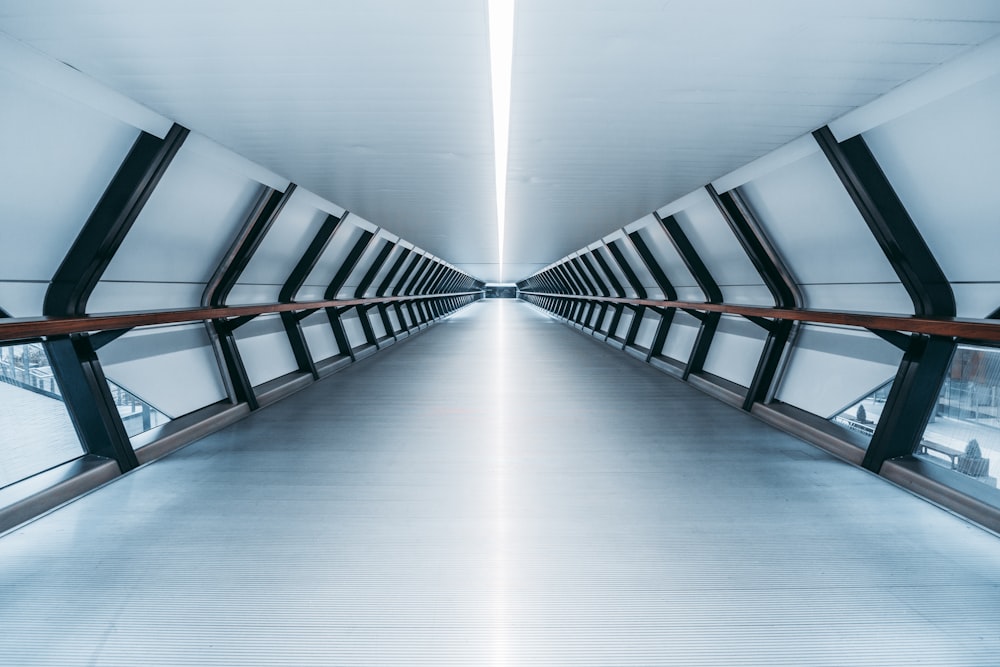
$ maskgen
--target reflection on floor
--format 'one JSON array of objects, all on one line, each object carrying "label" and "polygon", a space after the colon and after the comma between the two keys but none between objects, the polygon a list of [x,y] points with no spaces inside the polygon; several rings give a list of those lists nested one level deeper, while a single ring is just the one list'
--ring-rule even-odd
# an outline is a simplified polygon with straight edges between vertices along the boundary
[{"label": "reflection on floor", "polygon": [[996,665],[1000,657],[1000,540],[859,469],[848,466],[546,317],[523,303],[497,300],[478,303],[403,345],[398,345],[0,539],[0,665],[558,665]]}]

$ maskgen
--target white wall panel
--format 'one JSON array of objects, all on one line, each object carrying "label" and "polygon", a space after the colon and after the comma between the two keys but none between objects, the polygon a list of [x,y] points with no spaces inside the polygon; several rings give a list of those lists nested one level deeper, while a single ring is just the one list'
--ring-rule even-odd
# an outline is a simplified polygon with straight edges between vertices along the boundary
[{"label": "white wall panel", "polygon": [[[978,83],[864,133],[865,139],[949,280],[959,283],[1000,282],[1000,264],[996,259],[996,250],[1000,245],[1000,189],[996,184],[1000,161],[1000,134],[997,123],[1000,112],[1000,76],[993,76]],[[961,315],[981,317],[987,313],[964,311]]]},{"label": "white wall panel", "polygon": [[199,304],[205,287],[204,283],[191,283],[123,282],[101,281],[89,300],[87,309],[89,313],[106,313],[144,308],[151,309],[169,309],[184,308]]},{"label": "white wall panel", "polygon": [[899,280],[861,215],[822,152],[814,152],[740,186],[739,190],[754,213],[765,234],[790,270],[803,295],[805,307],[820,309],[840,308],[849,299],[851,310],[913,313],[912,302],[901,285],[897,290],[848,289],[845,293],[829,287],[863,284],[898,284]]},{"label": "white wall panel", "polygon": [[687,362],[699,331],[700,323],[697,319],[686,313],[679,311],[675,314],[660,354],[683,363]]},{"label": "white wall panel", "polygon": [[745,387],[751,384],[763,347],[766,335],[763,329],[741,317],[725,315],[721,318],[703,367],[706,372],[722,377]]},{"label": "white wall panel", "polygon": [[[628,298],[636,298],[637,294],[631,285],[623,271],[621,269],[617,261],[611,253],[605,246],[598,250],[604,258],[612,272],[620,283]],[[618,247],[622,247],[621,243]]]},{"label": "white wall panel", "polygon": [[[224,155],[217,161],[207,154],[208,147],[203,145],[196,151],[181,149],[163,176],[113,259],[94,293],[95,300],[108,310],[148,309],[165,307],[155,291],[122,291],[111,283],[184,283],[204,285],[213,274],[246,220],[264,187],[244,175],[226,169]],[[192,290],[189,303],[169,305],[198,306],[201,290]]]},{"label": "white wall panel", "polygon": [[385,328],[380,315],[377,309],[370,309],[367,314],[376,340],[379,340],[387,335]]},{"label": "white wall panel", "polygon": [[42,305],[49,282],[45,282],[0,282],[0,306],[13,317],[29,317],[42,315]]},{"label": "white wall panel", "polygon": [[[650,223],[638,231],[640,237],[645,243],[677,293],[680,300],[705,301],[704,294],[674,246],[655,218],[649,215]],[[654,287],[655,292],[662,295],[662,291],[658,287]]]},{"label": "white wall panel", "polygon": [[773,299],[767,290],[746,289],[747,286],[763,286],[762,280],[715,204],[704,190],[696,197],[689,195],[693,204],[675,214],[675,218],[703,262],[721,289],[725,302],[753,305],[774,305]]},{"label": "white wall panel", "polygon": [[276,302],[279,291],[327,218],[327,212],[317,210],[313,204],[315,197],[300,188],[293,193],[241,275],[236,286],[257,286],[254,290],[233,289],[227,303],[245,303]]},{"label": "white wall panel", "polygon": [[352,348],[357,348],[367,343],[362,324],[355,308],[345,315],[341,317],[343,327]]},{"label": "white wall panel", "polygon": [[775,397],[781,401],[828,419],[892,378],[902,357],[902,351],[866,331],[809,325],[805,325],[798,331],[785,368],[780,379]]},{"label": "white wall panel", "polygon": [[260,316],[236,330],[235,334],[239,351],[251,383],[255,386],[299,369],[279,315],[275,314]]},{"label": "white wall panel", "polygon": [[217,360],[204,325],[198,323],[186,325],[135,329],[100,349],[99,354],[103,369],[108,378],[172,418],[180,416],[227,398]]},{"label": "white wall panel", "polygon": [[350,216],[333,237],[299,291],[295,296],[295,300],[302,301],[322,300],[326,289],[347,257],[356,242],[365,231],[350,223]]},{"label": "white wall panel", "polygon": [[648,349],[651,345],[655,336],[659,320],[659,316],[652,314],[646,311],[640,324],[635,340],[635,345]]},{"label": "white wall panel", "polygon": [[311,355],[314,361],[319,361],[339,355],[341,352],[338,346],[328,317],[325,311],[319,311],[307,317],[301,322],[304,335]]},{"label": "white wall panel", "polygon": [[617,337],[623,339],[625,338],[628,332],[636,313],[630,309],[626,308],[623,311],[619,321],[617,329],[612,333],[612,337]]},{"label": "white wall panel", "polygon": [[4,203],[0,227],[4,256],[0,266],[0,280],[50,280],[138,136],[135,128],[42,86],[0,69],[0,199]]},{"label": "white wall panel", "polygon": [[374,297],[380,285],[386,278],[389,272],[393,267],[403,249],[397,243],[394,247],[377,273],[363,296],[367,298]]}]

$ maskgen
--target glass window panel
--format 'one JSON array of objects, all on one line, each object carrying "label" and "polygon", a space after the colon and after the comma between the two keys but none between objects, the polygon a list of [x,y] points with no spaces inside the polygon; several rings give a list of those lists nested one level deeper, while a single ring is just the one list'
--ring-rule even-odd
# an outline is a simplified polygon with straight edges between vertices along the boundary
[{"label": "glass window panel", "polygon": [[336,341],[327,313],[321,310],[310,315],[302,321],[303,332],[312,358],[316,362],[337,356],[341,353]]},{"label": "glass window panel", "polygon": [[4,209],[1,231],[5,253],[0,269],[0,280],[50,280],[85,222],[129,151],[138,134],[136,129],[37,83],[28,81],[6,70],[0,70],[0,144],[3,153],[0,162],[0,196]]},{"label": "glass window panel", "polygon": [[682,311],[676,311],[669,328],[667,336],[661,351],[661,356],[668,357],[684,364],[688,361],[699,331],[700,323],[696,318]]},{"label": "glass window panel", "polygon": [[282,322],[279,315],[263,315],[236,329],[234,333],[251,385],[256,386],[299,369]]},{"label": "glass window panel", "polygon": [[790,270],[805,300],[804,307],[824,309],[848,308],[852,310],[883,311],[912,313],[912,302],[853,202],[824,155],[818,151],[760,177],[740,187],[739,191],[753,211],[764,232]]},{"label": "glass window panel", "polygon": [[892,385],[892,379],[867,395],[856,401],[829,419],[837,424],[862,435],[870,441],[878,423]]},{"label": "glass window panel", "polygon": [[[829,326],[805,325],[797,330],[775,393],[777,399],[828,420],[845,412],[853,414],[860,402],[894,377],[903,355],[902,351],[871,333],[863,330]],[[866,403],[871,418],[879,412]]]},{"label": "glass window panel", "polygon": [[675,214],[675,218],[719,286],[727,303],[773,306],[774,301],[755,268],[715,204],[705,191],[698,202]]},{"label": "glass window panel", "polygon": [[721,319],[703,366],[705,371],[745,387],[751,384],[766,338],[766,331],[742,317],[725,315]]},{"label": "glass window panel", "polygon": [[935,409],[916,452],[917,456],[954,470],[987,485],[996,487],[998,470],[1000,463],[1000,349],[959,345],[953,357],[949,373],[942,386]]},{"label": "glass window panel", "polygon": [[40,343],[0,346],[0,433],[4,434],[0,442],[0,488],[82,456],[84,452],[62,399],[60,390],[53,377],[47,357]]},{"label": "glass window panel", "polygon": [[139,434],[170,421],[170,417],[160,411],[131,392],[108,379],[110,392],[128,436],[131,437]]},{"label": "glass window panel", "polygon": [[[652,222],[638,231],[640,237],[645,243],[649,250],[677,293],[679,301],[704,301],[705,297],[697,283],[668,237],[654,218]],[[662,298],[662,293],[657,286],[651,289]]]},{"label": "glass window panel", "polygon": [[[954,283],[1000,283],[1000,266],[997,262],[995,249],[1000,245],[1000,228],[995,211],[1000,210],[1000,188],[996,188],[996,176],[1000,162],[1000,134],[997,130],[997,118],[1000,113],[1000,75],[996,75],[864,133],[864,138],[947,276]],[[975,303],[958,300],[959,316],[982,317],[989,313]]]}]

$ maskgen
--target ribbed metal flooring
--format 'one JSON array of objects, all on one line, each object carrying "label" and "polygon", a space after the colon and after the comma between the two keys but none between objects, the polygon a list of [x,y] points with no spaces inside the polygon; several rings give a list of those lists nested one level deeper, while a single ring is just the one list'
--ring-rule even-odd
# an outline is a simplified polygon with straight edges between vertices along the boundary
[{"label": "ribbed metal flooring", "polygon": [[1000,665],[1000,540],[882,481],[816,450],[513,301],[478,302],[422,336],[386,351],[0,539],[0,665],[673,665]]}]

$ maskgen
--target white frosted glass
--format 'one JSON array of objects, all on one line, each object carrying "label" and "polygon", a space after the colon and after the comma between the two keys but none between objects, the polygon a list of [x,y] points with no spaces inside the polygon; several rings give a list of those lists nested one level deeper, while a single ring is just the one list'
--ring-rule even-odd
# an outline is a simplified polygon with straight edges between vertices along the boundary
[{"label": "white frosted glass", "polygon": [[99,354],[103,369],[108,378],[167,415],[174,418],[227,398],[220,374],[217,360],[204,325],[200,324],[135,329],[101,348]]},{"label": "white frosted glass", "polygon": [[[862,217],[823,153],[814,153],[741,186],[739,191],[755,215],[765,234],[790,271],[804,298],[803,306],[811,308],[833,307],[823,302],[823,296],[831,296],[830,288],[814,290],[813,286],[867,283],[898,283],[898,278]],[[903,290],[903,299],[886,308],[881,302],[874,304],[876,309],[912,313],[912,303]],[[855,293],[862,297],[849,308],[855,310],[872,310],[861,291]]]},{"label": "white frosted glass", "polygon": [[353,348],[357,348],[367,343],[367,342],[361,322],[355,310],[351,310],[349,315],[342,317],[341,321],[348,340]]},{"label": "white frosted glass", "polygon": [[339,355],[340,351],[337,345],[329,319],[325,311],[320,311],[311,315],[302,321],[303,332],[311,355],[314,361],[318,361]]},{"label": "white frosted glass", "polygon": [[956,300],[958,317],[967,317],[982,318],[991,314],[1000,307],[1000,283],[964,283],[952,285]]},{"label": "white frosted glass", "polygon": [[877,283],[873,284],[848,284],[814,285],[806,286],[808,308],[824,310],[860,311],[874,313],[913,314],[912,301],[905,289],[900,283]]},{"label": "white frosted glass", "polygon": [[660,354],[684,363],[688,360],[699,330],[699,321],[686,313],[677,311],[675,314]]},{"label": "white frosted glass", "polygon": [[296,371],[298,367],[279,315],[264,315],[239,328],[235,332],[239,351],[252,386],[256,386],[286,374]]},{"label": "white frosted glass", "polygon": [[[268,284],[280,287],[285,282],[300,259],[327,218],[327,214],[316,209],[312,204],[314,197],[299,196],[306,191],[297,189],[292,195],[271,227],[240,277],[239,284]],[[229,298],[229,303],[241,303],[234,294]]]},{"label": "white frosted glass", "polygon": [[[682,211],[676,213],[675,218],[710,273],[720,286],[731,285],[750,285],[763,284],[762,280],[715,204],[710,198],[707,192],[703,192],[698,201]],[[768,295],[765,305],[773,305],[773,299]]]},{"label": "white frosted glass", "polygon": [[[327,246],[314,267],[307,277],[302,288],[294,298],[299,301],[321,299],[323,293],[332,280],[347,257],[356,242],[363,234],[364,230],[345,221],[345,224],[340,226]],[[318,292],[314,289],[306,289],[319,287],[318,297],[314,296],[309,298],[304,297],[301,293],[314,294]]]},{"label": "white frosted glass", "polygon": [[645,314],[638,329],[635,341],[635,345],[648,349],[651,345],[655,336],[659,320],[659,316]]},{"label": "white frosted glass", "polygon": [[48,282],[0,282],[0,307],[13,317],[30,317],[42,315],[42,306],[45,294],[48,288]]},{"label": "white frosted glass", "polygon": [[273,303],[277,302],[281,285],[271,284],[237,284],[232,289],[227,300],[227,305],[240,304],[252,304]]},{"label": "white frosted glass", "polygon": [[615,332],[612,332],[612,337],[617,337],[623,339],[625,338],[635,317],[634,312],[629,309],[625,309],[620,318]]},{"label": "white frosted glass", "polygon": [[780,380],[775,396],[779,400],[828,419],[837,414],[892,378],[902,357],[902,351],[866,331],[807,325],[799,329]]},{"label": "white frosted glass", "polygon": [[50,280],[138,136],[136,129],[49,89],[0,70],[0,178],[0,199],[3,203],[3,215],[0,224],[4,258],[0,265],[0,280]]},{"label": "white frosted glass", "polygon": [[[164,174],[103,276],[106,281],[134,281],[206,283],[216,270],[221,259],[231,246],[257,200],[262,186],[244,176],[225,169],[201,152],[185,151],[183,146]],[[155,302],[143,300],[135,307],[158,307]],[[187,305],[198,305],[198,299]]]},{"label": "white frosted glass", "polygon": [[766,332],[756,325],[742,318],[734,316],[722,316],[703,366],[706,372],[719,376],[747,388],[751,383],[766,339]]},{"label": "white frosted glass", "polygon": [[639,230],[640,237],[646,244],[658,265],[665,274],[677,293],[679,299],[682,292],[689,295],[694,294],[694,298],[686,298],[682,300],[705,301],[704,294],[674,246],[655,218],[650,225]]},{"label": "white frosted glass", "polygon": [[157,283],[100,281],[88,302],[88,313],[118,312],[141,309],[177,309],[198,305],[204,290],[204,284],[192,283]]},{"label": "white frosted glass", "polygon": [[867,132],[863,136],[948,278],[953,282],[1000,282],[1000,264],[996,259],[996,248],[1000,246],[1000,188],[996,188],[996,177],[1000,162],[1000,131],[996,120],[1000,115],[1000,76],[994,76]]}]

